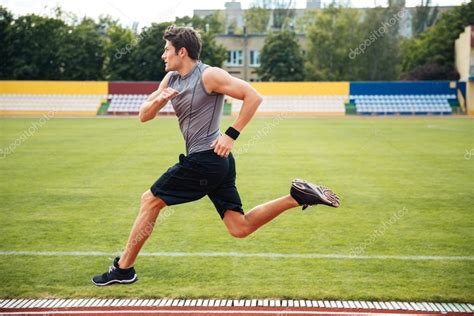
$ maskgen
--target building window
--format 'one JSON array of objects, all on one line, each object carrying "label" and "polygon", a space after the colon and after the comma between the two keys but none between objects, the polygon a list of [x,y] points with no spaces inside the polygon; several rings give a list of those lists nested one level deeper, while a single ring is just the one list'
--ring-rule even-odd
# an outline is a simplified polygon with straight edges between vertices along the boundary
[{"label": "building window", "polygon": [[254,66],[259,67],[260,65],[260,51],[256,50],[250,50],[250,66]]},{"label": "building window", "polygon": [[227,66],[241,66],[243,63],[243,57],[242,50],[229,50],[228,53]]}]

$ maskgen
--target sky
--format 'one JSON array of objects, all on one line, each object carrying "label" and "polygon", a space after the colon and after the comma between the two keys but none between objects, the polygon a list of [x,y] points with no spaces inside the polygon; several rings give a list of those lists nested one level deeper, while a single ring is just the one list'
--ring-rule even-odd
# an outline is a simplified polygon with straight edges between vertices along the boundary
[{"label": "sky", "polygon": [[[149,25],[153,22],[159,23],[169,21],[174,21],[176,16],[193,16],[193,9],[224,9],[224,5],[226,1],[218,0],[173,0],[169,1],[161,0],[51,0],[0,0],[0,5],[6,7],[15,15],[23,15],[29,13],[34,13],[44,15],[51,15],[52,9],[58,5],[65,10],[72,12],[80,16],[87,16],[95,18],[102,14],[106,14],[120,20],[121,23],[126,26],[131,26],[134,22],[138,22],[138,27],[143,27]],[[352,7],[372,7],[376,4],[385,6],[386,0],[351,0]],[[432,0],[432,4],[442,6],[459,5],[469,0]],[[306,0],[293,0],[296,8],[306,8]],[[246,9],[255,1],[253,0],[241,0],[242,8]],[[407,6],[415,6],[419,4],[421,0],[406,0]],[[331,2],[331,0],[322,0],[323,6]]]}]

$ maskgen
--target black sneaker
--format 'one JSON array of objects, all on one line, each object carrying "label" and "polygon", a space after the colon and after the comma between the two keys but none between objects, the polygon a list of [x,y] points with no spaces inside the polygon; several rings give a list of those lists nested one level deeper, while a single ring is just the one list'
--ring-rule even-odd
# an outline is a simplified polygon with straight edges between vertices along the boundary
[{"label": "black sneaker", "polygon": [[121,269],[118,264],[120,257],[116,257],[114,261],[112,266],[110,266],[109,271],[101,275],[94,276],[92,279],[93,283],[98,286],[104,286],[113,284],[117,283],[122,284],[130,284],[135,282],[138,280],[137,275],[133,267],[126,269]]},{"label": "black sneaker", "polygon": [[308,206],[322,204],[336,208],[340,206],[340,201],[338,197],[334,192],[327,188],[322,186],[313,184],[301,179],[296,179],[292,181],[290,193],[293,198],[302,206],[304,211]]}]

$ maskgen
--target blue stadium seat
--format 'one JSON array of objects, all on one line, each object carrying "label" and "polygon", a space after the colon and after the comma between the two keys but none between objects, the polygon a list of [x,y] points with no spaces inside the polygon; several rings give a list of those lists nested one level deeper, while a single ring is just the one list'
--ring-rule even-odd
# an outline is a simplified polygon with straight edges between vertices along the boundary
[{"label": "blue stadium seat", "polygon": [[452,114],[452,110],[449,104],[449,99],[454,98],[455,100],[455,95],[439,94],[428,94],[424,95],[420,94],[414,94],[412,95],[351,95],[350,98],[356,106],[356,112],[361,115],[392,115],[396,114],[405,115],[447,115]]}]

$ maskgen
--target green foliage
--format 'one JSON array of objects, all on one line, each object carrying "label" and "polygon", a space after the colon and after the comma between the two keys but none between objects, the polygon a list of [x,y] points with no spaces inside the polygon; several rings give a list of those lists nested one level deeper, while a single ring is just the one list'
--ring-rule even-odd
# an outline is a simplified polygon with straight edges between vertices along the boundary
[{"label": "green foliage", "polygon": [[368,10],[366,16],[360,25],[363,41],[370,39],[371,43],[366,49],[366,51],[356,58],[354,67],[358,67],[358,80],[380,81],[381,80],[398,80],[400,72],[400,49],[399,22],[404,13],[400,7],[396,6],[391,6],[387,8],[376,8]]},{"label": "green foliage", "polygon": [[[224,15],[222,12],[217,12],[210,16],[206,16],[203,20],[209,27],[207,31],[212,34],[218,34],[223,33],[225,32]],[[200,29],[206,30],[206,24],[205,27]]]},{"label": "green foliage", "polygon": [[84,18],[79,24],[65,33],[63,43],[60,44],[59,50],[61,57],[61,65],[62,71],[61,78],[69,80],[103,80],[104,76],[103,72],[105,59],[103,36],[98,33],[98,26],[92,19]]},{"label": "green foliage", "polygon": [[0,46],[0,79],[8,79],[9,74],[13,71],[14,54],[13,41],[13,35],[11,23],[14,21],[13,16],[6,8],[0,6],[0,43],[2,43]]},{"label": "green foliage", "polygon": [[[0,6],[0,39],[2,44],[0,48],[0,79],[42,80],[160,80],[165,76],[164,65],[161,57],[165,43],[162,37],[165,30],[171,23],[154,24],[141,30],[138,35],[129,28],[123,27],[118,21],[108,16],[102,17],[97,21],[86,17],[79,20],[74,14],[63,11],[59,6],[54,9],[54,17],[46,17],[33,14],[16,18],[5,8]],[[194,17],[177,18],[176,25],[190,25],[199,30],[202,35],[203,45],[202,61],[211,65],[220,66],[227,57],[226,49],[215,42],[215,34],[222,33],[224,29],[222,13],[218,13],[204,18]]]},{"label": "green foliage", "polygon": [[[403,48],[403,57],[402,68],[405,73],[404,77],[408,79],[419,79],[428,80],[437,78],[450,79],[457,79],[458,75],[455,70],[454,65],[454,45],[455,41],[464,30],[466,26],[474,24],[474,2],[471,1],[444,13],[436,23],[436,24],[419,35],[404,43]],[[422,71],[428,68],[432,68],[432,71]],[[426,74],[422,76],[416,74]]]},{"label": "green foliage", "polygon": [[53,18],[46,18],[32,14],[17,18],[11,28],[13,39],[12,45],[14,53],[14,58],[12,64],[11,72],[8,76],[9,79],[51,80],[57,80],[62,78],[63,59],[61,53],[64,37],[68,31],[67,25],[61,20]]},{"label": "green foliage", "polygon": [[420,5],[415,8],[415,14],[412,23],[413,35],[417,35],[425,31],[426,29],[434,24],[438,16],[438,8],[437,6],[433,8],[431,5],[431,0],[421,0]]},{"label": "green foliage", "polygon": [[161,57],[165,44],[165,40],[163,39],[163,35],[166,29],[172,23],[162,23],[158,24],[154,23],[149,27],[144,28],[140,34],[140,39],[138,43],[137,48],[133,50],[133,62],[134,66],[133,70],[132,79],[140,81],[160,81],[166,74],[164,67],[164,63]]},{"label": "green foliage", "polygon": [[273,20],[273,24],[272,26],[274,30],[281,30],[288,29],[290,23],[293,19],[296,13],[295,14],[294,4],[292,0],[272,0],[271,3],[273,10],[272,9]]},{"label": "green foliage", "polygon": [[306,80],[327,80],[331,81],[350,80],[398,80],[400,55],[399,48],[399,22],[403,12],[401,6],[394,2],[389,7],[368,9],[362,18],[360,10],[333,5],[322,11],[312,12],[313,17],[305,17],[304,21],[313,21],[306,24],[308,43],[308,52],[306,56]]},{"label": "green foliage", "polygon": [[223,63],[227,58],[227,51],[225,47],[220,44],[216,43],[214,34],[209,33],[201,33],[203,47],[200,58],[202,62],[211,66],[221,67]]},{"label": "green foliage", "polygon": [[[363,16],[360,11],[331,4],[326,10],[310,11],[296,25],[297,32],[306,34],[307,48],[302,68],[301,54],[294,37],[289,35],[295,28],[292,1],[284,0],[259,0],[245,14],[247,33],[264,33],[273,14],[273,29],[284,34],[280,38],[270,35],[267,39],[267,47],[261,55],[262,66],[259,71],[262,75],[262,80],[341,80],[454,79],[458,78],[454,65],[454,42],[467,25],[474,25],[474,2],[470,1],[443,14],[433,26],[429,27],[436,19],[436,10],[428,7],[430,1],[423,2],[416,10],[414,21],[415,32],[422,32],[412,39],[400,38],[398,21],[387,26],[388,22],[401,11],[405,1],[390,0],[387,8],[368,9]],[[118,21],[108,17],[101,17],[97,22],[88,18],[79,19],[75,15],[56,8],[54,17],[47,17],[30,14],[15,18],[6,8],[0,6],[0,79],[65,80],[161,80],[165,74],[161,57],[164,41],[161,36],[169,23],[154,24],[138,33],[120,25]],[[200,31],[203,42],[202,61],[218,67],[226,60],[226,48],[216,43],[215,36],[225,31],[224,16],[221,12],[204,18],[196,17],[176,18],[176,24],[192,26]],[[233,32],[238,35],[244,32],[233,25]],[[289,39],[288,45],[281,40]],[[232,20],[228,26],[232,29]]]},{"label": "green foliage", "polygon": [[104,49],[106,57],[105,73],[107,80],[132,80],[133,77],[134,67],[133,53],[136,49],[140,38],[134,34],[130,29],[122,27],[118,22],[109,17],[107,17],[100,20],[101,25],[105,25],[106,27],[107,36],[104,38],[105,42],[105,48]]},{"label": "green foliage", "polygon": [[190,26],[203,32],[214,34],[219,34],[224,32],[224,16],[222,12],[217,12],[213,14],[202,18],[198,16],[188,17],[190,16],[176,17],[175,24],[179,26]]},{"label": "green foliage", "polygon": [[300,47],[297,41],[296,34],[288,31],[277,33],[270,33],[267,37],[261,53],[261,64],[257,71],[263,81],[304,81],[304,61]]},{"label": "green foliage", "polygon": [[306,19],[313,22],[307,26],[307,34],[308,46],[305,67],[307,80],[325,80],[329,81],[348,80],[355,80],[358,76],[359,68],[355,66],[359,60],[350,58],[350,53],[351,49],[355,48],[362,42],[362,35],[359,27],[354,27],[360,19],[359,11],[351,9],[336,7],[332,5],[325,10],[313,12],[309,13],[310,17]]},{"label": "green foliage", "polygon": [[224,29],[223,15],[219,13],[215,13],[215,14],[201,18],[197,16],[191,17],[176,18],[176,25],[191,26],[200,32],[202,43],[202,51],[200,57],[203,63],[213,66],[221,67],[223,62],[227,59],[227,51],[225,47],[215,41],[216,34],[223,33]]},{"label": "green foliage", "polygon": [[267,29],[270,19],[271,12],[269,9],[261,7],[256,7],[254,6],[245,11],[244,16],[245,24],[247,28],[247,33],[251,34],[258,33],[266,33]]}]

